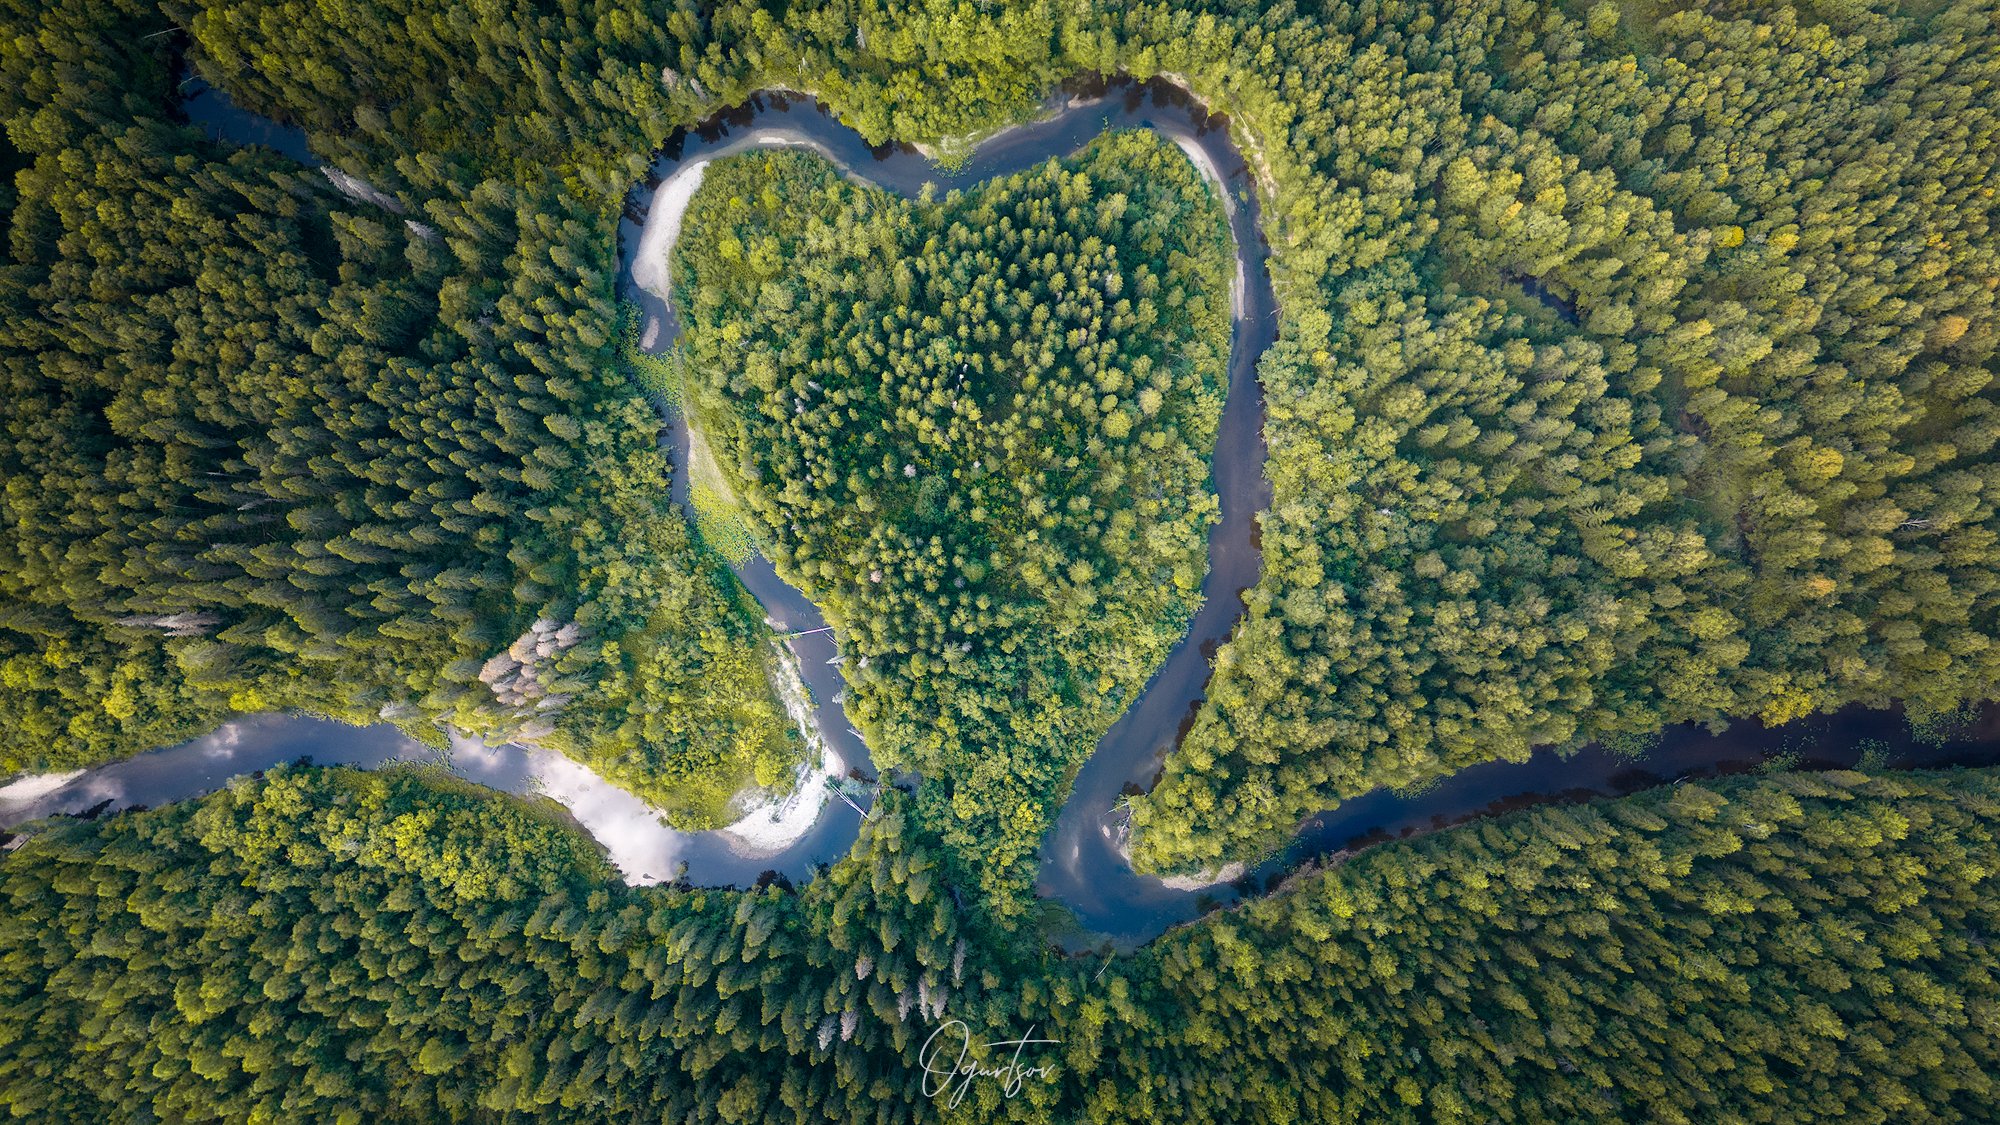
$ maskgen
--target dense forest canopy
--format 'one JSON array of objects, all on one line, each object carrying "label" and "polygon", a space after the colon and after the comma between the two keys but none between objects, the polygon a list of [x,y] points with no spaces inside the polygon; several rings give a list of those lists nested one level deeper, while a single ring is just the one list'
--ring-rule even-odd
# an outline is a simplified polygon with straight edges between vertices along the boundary
[{"label": "dense forest canopy", "polygon": [[737,156],[706,172],[676,245],[673,281],[684,324],[691,415],[757,525],[769,529],[767,551],[825,611],[851,664],[848,714],[868,733],[878,762],[950,780],[950,807],[934,809],[968,854],[985,854],[991,879],[1019,879],[1047,825],[1036,811],[1141,687],[1184,627],[1205,566],[1202,534],[1217,505],[1206,487],[1230,336],[1230,244],[1223,210],[1191,161],[1171,143],[1145,132],[1105,135],[1080,156],[926,204],[851,185],[818,155],[784,152]]},{"label": "dense forest canopy", "polygon": [[[543,740],[700,826],[745,782],[777,778],[797,751],[766,674],[767,630],[703,537],[670,505],[658,414],[626,357],[615,229],[633,187],[670,133],[769,86],[811,90],[873,140],[950,140],[1024,118],[1073,74],[1170,75],[1228,118],[1260,191],[1282,324],[1260,367],[1274,504],[1263,522],[1264,576],[1158,789],[1133,801],[1135,862],[1185,872],[1268,852],[1311,810],[1549,744],[1636,743],[1671,721],[1784,720],[1857,702],[1941,715],[1996,694],[2000,540],[1995,521],[2000,38],[1995,0],[1665,4],[1525,0],[985,5],[957,0],[697,4],[10,0],[0,4],[0,707],[0,776],[139,752],[246,710],[296,709]],[[1034,852],[1075,768],[1176,634],[1198,574],[1228,268],[1218,205],[1180,154],[1140,134],[961,196],[902,202],[797,154],[762,154],[712,168],[679,255],[690,336],[675,365],[743,515],[855,646],[855,707],[890,757],[925,772],[913,796],[889,792],[851,854],[798,890],[627,889],[554,814],[426,774],[287,770],[172,809],[43,827],[0,859],[0,1105],[18,1117],[195,1120],[1029,1120],[1990,1121],[1996,785],[1992,774],[1781,776],[1692,785],[1579,809],[1536,811],[1367,852],[1124,957],[1065,960],[1042,940],[1062,923],[1031,897]],[[957,1110],[927,1096],[919,1052],[949,1017],[987,1035],[1058,1039],[1016,1097],[977,1082]],[[275,153],[206,139],[177,108],[185,65],[385,194],[361,199]]]},{"label": "dense forest canopy", "polygon": [[[1284,333],[1262,367],[1276,500],[1265,522],[1266,579],[1160,789],[1136,803],[1140,862],[1194,868],[1267,850],[1305,813],[1380,784],[1406,785],[1539,744],[1640,736],[1674,720],[1784,719],[1857,701],[1944,712],[1992,693],[1991,368],[1993,349],[1991,6],[1970,0],[1919,13],[1565,10],[1496,2],[1440,16],[1394,5],[1217,16],[1146,6],[1116,15],[1012,5],[1004,15],[951,4],[834,9],[781,22],[749,8],[608,15],[454,12],[392,47],[381,35],[410,21],[364,5],[280,22],[252,3],[131,17],[190,28],[194,57],[249,106],[307,126],[322,150],[401,198],[442,237],[345,286],[394,291],[360,299],[346,382],[366,384],[391,360],[431,374],[447,396],[500,379],[485,437],[458,431],[384,484],[366,514],[209,477],[200,518],[163,494],[97,532],[22,500],[23,620],[8,681],[38,718],[14,762],[55,764],[122,751],[235,706],[368,707],[493,732],[541,730],[624,779],[710,777],[718,744],[776,762],[784,737],[736,599],[649,495],[634,388],[618,371],[607,230],[615,205],[670,126],[767,84],[814,88],[871,136],[934,136],[1029,111],[1034,91],[1077,71],[1173,72],[1233,119],[1267,199]],[[51,83],[64,38],[53,30],[14,64],[45,110],[12,143],[28,154],[75,100],[136,101],[109,81]],[[478,675],[534,625],[575,621],[585,645],[517,672],[538,699],[493,690]],[[275,501],[307,508],[292,559],[220,559],[203,532],[273,523]],[[408,423],[353,410],[316,424],[337,445],[384,425],[400,448],[449,407],[416,396]],[[426,238],[365,212],[353,265]],[[975,752],[1057,771],[1068,757],[1003,734]],[[258,473],[336,467],[302,434]],[[159,540],[134,574],[107,573],[72,538],[104,552]],[[126,72],[164,74],[175,40],[161,35]],[[298,669],[328,660],[343,668],[344,699]],[[699,698],[685,688],[712,667],[737,690]],[[572,387],[606,416],[601,430],[560,400]],[[655,587],[676,587],[680,611],[646,605]],[[307,222],[293,237],[325,247],[333,229]],[[189,425],[171,443],[233,440]],[[121,479],[83,453],[82,480]],[[533,531],[496,547],[489,527]],[[101,602],[101,621],[58,621]],[[52,29],[98,17],[43,14]],[[430,549],[458,565],[407,562]]]},{"label": "dense forest canopy", "polygon": [[[2000,243],[1992,236],[2000,50],[1990,3],[1828,27],[1790,12],[1679,11],[1651,22],[1599,3],[1581,18],[1511,11],[1477,45],[1446,56],[1447,35],[1325,78],[1350,96],[1299,99],[1290,132],[1315,168],[1301,178],[1347,203],[1306,228],[1344,248],[1327,256],[1278,255],[1291,331],[1264,366],[1276,501],[1265,524],[1266,580],[1193,733],[1137,816],[1140,860],[1186,866],[1271,847],[1310,811],[1380,785],[1408,785],[1540,744],[1642,736],[1667,723],[1757,715],[1772,723],[1858,701],[1942,714],[1994,694],[1996,609],[1994,356]],[[1477,60],[1485,66],[1441,88],[1439,79]]]},{"label": "dense forest canopy", "polygon": [[789,726],[769,687],[748,601],[704,563],[665,501],[666,464],[652,446],[657,422],[617,362],[611,272],[597,258],[614,217],[546,182],[471,181],[419,223],[337,192],[328,178],[266,151],[217,145],[176,120],[168,45],[158,13],[133,12],[117,57],[76,33],[107,17],[97,4],[48,10],[44,37],[8,43],[9,137],[32,164],[17,176],[6,277],[4,502],[0,687],[13,720],[0,738],[0,769],[72,766],[173,741],[236,711],[290,708],[407,722],[420,735],[442,720],[483,735],[544,738],[699,824],[745,780],[744,762],[772,778],[792,751]]},{"label": "dense forest canopy", "polygon": [[[949,894],[903,842],[900,812],[867,829],[855,855],[796,894],[618,887],[580,839],[530,809],[417,773],[283,772],[194,803],[41,833],[0,868],[0,1103],[27,1119],[494,1121],[516,1112],[551,1120],[878,1121],[1552,1121],[1937,1122],[1990,1120],[1999,1063],[1990,941],[2000,929],[2000,778],[1991,773],[1794,775],[1686,785],[1586,807],[1543,809],[1367,852],[1242,910],[1217,915],[1130,958],[1022,961],[956,924]],[[1001,1039],[1037,1031],[1029,1063],[1054,1068],[1009,1100],[994,1082],[974,1083],[955,1112],[925,1093],[918,1053],[946,1014]]]}]

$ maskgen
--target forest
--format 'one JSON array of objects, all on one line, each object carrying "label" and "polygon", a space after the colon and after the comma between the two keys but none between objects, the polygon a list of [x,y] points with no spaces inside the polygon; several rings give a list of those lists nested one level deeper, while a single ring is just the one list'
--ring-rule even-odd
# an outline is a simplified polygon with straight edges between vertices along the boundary
[{"label": "forest", "polygon": [[[1065,958],[990,945],[962,924],[924,856],[899,841],[901,810],[868,828],[854,855],[797,893],[631,889],[611,882],[586,842],[533,808],[431,774],[282,771],[202,800],[38,833],[0,868],[0,1105],[29,1120],[91,1119],[404,1121],[487,1120],[958,1121],[1550,1121],[1936,1122],[1990,1120],[1999,1047],[1990,943],[2000,930],[2000,779],[1993,772],[1784,774],[1685,785],[1586,807],[1538,809],[1362,853],[1123,958]],[[943,1012],[977,1027],[1059,1041],[1033,1061],[1054,1071],[1006,1099],[994,1083],[974,1084],[956,1111],[925,1095],[916,1053]]]},{"label": "forest", "polygon": [[[7,131],[19,159],[5,279],[4,522],[0,522],[0,695],[14,719],[0,736],[0,770],[71,767],[197,735],[228,712],[285,709],[400,722],[434,740],[441,721],[478,734],[547,740],[703,827],[750,773],[772,778],[798,751],[767,681],[757,619],[669,515],[651,411],[635,394],[603,326],[614,307],[589,246],[602,223],[546,184],[478,181],[419,223],[339,193],[325,176],[268,152],[221,147],[174,118],[172,70],[134,11],[121,54],[101,55],[81,32],[106,16],[94,1],[46,10],[44,37],[9,41]],[[587,312],[537,313],[559,291]]]},{"label": "forest", "polygon": [[881,763],[951,780],[950,806],[929,810],[967,854],[985,854],[992,880],[1020,877],[1047,824],[1036,811],[1140,687],[1184,628],[1206,564],[1203,534],[1216,506],[1206,486],[1229,344],[1230,245],[1222,209],[1182,151],[1148,132],[1107,134],[1076,159],[925,203],[854,186],[815,153],[783,152],[739,155],[706,173],[675,247],[690,412],[755,526],[771,529],[767,551],[841,630],[853,718]]},{"label": "forest", "polygon": [[[1276,502],[1264,525],[1267,581],[1162,787],[1139,804],[1138,858],[1168,868],[1270,849],[1309,812],[1381,785],[1416,785],[1469,764],[1597,738],[1640,743],[1664,724],[1758,716],[1770,724],[1855,702],[1943,714],[1995,694],[1996,539],[1993,381],[2000,246],[1992,234],[2000,45],[1991,3],[1962,3],[1921,18],[1876,9],[1668,12],[1645,27],[1613,5],[1516,21],[1453,53],[1435,36],[1382,69],[1328,71],[1330,97],[1293,98],[1293,134],[1327,203],[1319,235],[1346,252],[1278,256],[1293,331],[1264,364]],[[1307,119],[1302,108],[1358,106],[1367,123]],[[1575,324],[1530,295],[1524,277],[1571,309]],[[1397,180],[1432,186],[1426,199],[1382,190]],[[1363,149],[1330,142],[1357,134],[1381,138]],[[1506,58],[1500,74],[1453,70]]]},{"label": "forest", "polygon": [[[810,91],[872,140],[954,144],[1033,114],[1075,75],[1169,76],[1226,118],[1256,177],[1281,325],[1260,366],[1273,503],[1261,520],[1262,579],[1156,789],[1131,796],[1135,866],[1183,873],[1270,854],[1314,811],[1547,746],[1642,748],[1668,723],[1784,722],[1856,703],[1945,717],[1997,694],[2000,287],[2000,7],[1995,0],[1478,0],[670,2],[0,0],[0,707],[0,776],[100,762],[198,734],[237,712],[288,710],[533,741],[570,754],[694,828],[715,824],[737,791],[784,776],[800,749],[766,676],[769,631],[705,534],[670,503],[655,371],[635,368],[619,294],[618,220],[671,134],[768,87]],[[1037,851],[1077,768],[1179,634],[1199,585],[1231,263],[1219,204],[1177,149],[1136,132],[973,191],[907,200],[851,182],[815,156],[759,152],[712,167],[675,258],[688,338],[672,365],[742,523],[842,630],[852,713],[915,792],[886,791],[853,851],[795,888],[626,887],[552,804],[499,797],[437,772],[281,769],[192,803],[31,828],[0,854],[0,1110],[23,1120],[1158,1121],[1978,1121],[1995,1119],[1996,779],[1991,771],[1772,773],[1513,814],[1340,857],[1134,951],[1057,952],[1065,911],[1032,895]],[[1016,1095],[981,1080],[955,1109],[925,1089],[924,1043],[955,1018],[985,1038],[1048,1038]],[[308,136],[316,155],[376,190],[359,194],[275,152],[207,138],[179,102],[189,72]]]}]

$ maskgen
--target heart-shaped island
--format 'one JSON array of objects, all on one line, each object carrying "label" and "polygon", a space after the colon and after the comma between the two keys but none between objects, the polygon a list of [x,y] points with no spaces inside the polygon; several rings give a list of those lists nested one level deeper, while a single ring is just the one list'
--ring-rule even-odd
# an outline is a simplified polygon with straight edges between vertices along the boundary
[{"label": "heart-shaped island", "polygon": [[[746,513],[774,564],[814,600],[840,632],[855,692],[848,711],[897,760],[937,769],[939,756],[993,739],[1044,741],[1043,717],[1060,703],[1112,704],[1132,696],[1187,624],[1204,571],[1203,535],[1217,508],[1207,481],[1229,351],[1232,252],[1224,207],[1184,152],[1148,131],[1108,133],[1078,155],[938,198],[906,199],[849,178],[823,156],[798,150],[754,151],[714,163],[691,202],[673,251],[672,282],[681,317],[694,455],[715,491],[696,500]],[[880,729],[922,715],[925,729]]]}]

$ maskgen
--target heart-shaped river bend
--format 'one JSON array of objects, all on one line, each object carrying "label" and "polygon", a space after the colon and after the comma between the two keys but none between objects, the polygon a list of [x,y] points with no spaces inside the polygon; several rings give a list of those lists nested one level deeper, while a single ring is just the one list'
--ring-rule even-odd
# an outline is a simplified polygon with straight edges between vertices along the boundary
[{"label": "heart-shaped river bend", "polygon": [[[711,462],[708,485],[741,483],[745,503],[776,515],[817,499],[824,519],[811,528],[787,517],[770,546],[842,619],[849,647],[878,652],[875,673],[952,660],[950,644],[1025,643],[1039,630],[1097,631],[1079,647],[1123,668],[1084,669],[1061,689],[1081,696],[1107,671],[1128,687],[1153,676],[1097,745],[1072,745],[1030,782],[1043,801],[1062,794],[1061,774],[1085,754],[1055,828],[1022,850],[1041,853],[1040,888],[1101,932],[1140,941],[1236,893],[1225,885],[1195,893],[1132,872],[1123,858],[1120,791],[1148,782],[1207,683],[1210,653],[1228,635],[1259,572],[1253,517],[1268,504],[1255,362],[1275,336],[1275,314],[1249,174],[1223,127],[1173,85],[1120,80],[1059,102],[1043,120],[987,138],[960,167],[943,169],[912,148],[872,148],[810,99],[767,94],[673,139],[655,164],[651,198],[620,230],[647,353],[670,352],[681,336],[667,277],[683,215],[716,160],[748,149],[813,148],[847,175],[900,196],[843,187],[850,203],[902,207],[910,220],[943,206],[967,228],[938,242],[889,239],[937,301],[901,328],[909,345],[851,357],[847,402],[803,424],[745,405],[783,405],[784,387],[744,364],[716,366],[755,384],[712,416],[745,428],[716,435],[708,457],[679,419],[669,428],[676,500],[689,500],[691,462]],[[801,680],[779,685],[797,703],[820,765],[785,802],[720,831],[675,832],[640,800],[554,752],[458,740],[450,765],[468,778],[504,791],[545,793],[567,806],[630,881],[745,886],[778,874],[801,880],[848,852],[870,807],[867,791],[836,780],[872,771],[868,748],[844,712],[846,658],[814,604],[756,554],[733,568],[784,640]],[[370,767],[435,756],[387,726],[362,732],[296,715],[239,719],[205,738],[0,796],[0,825],[60,812],[162,804],[212,791],[223,779],[296,759]],[[923,191],[974,187],[1080,154],[1098,136],[1123,129],[1149,130],[1174,142],[1114,136],[1106,143],[1165,178],[1149,185],[1113,160],[1088,191],[1070,170],[1039,185],[921,203]],[[853,490],[816,498],[771,487],[780,466],[804,473],[869,447],[913,440],[928,456],[887,461]],[[773,365],[796,343],[870,323],[848,309],[814,308],[821,319],[796,340],[769,337]],[[845,616],[879,593],[937,607],[900,623]],[[875,254],[858,282],[896,292],[895,255]],[[1235,268],[1195,261],[1221,237],[1215,215],[1226,213]],[[1155,634],[1151,645],[1116,636],[1121,619]],[[784,437],[760,444],[749,429],[784,421]],[[978,219],[989,205],[1013,227],[997,235]],[[1002,723],[1034,718],[1033,707],[996,709]],[[1029,296],[1017,326],[1001,303]],[[976,323],[1000,322],[976,340]]]},{"label": "heart-shaped river bend", "polygon": [[[648,352],[679,347],[687,318],[696,415],[713,434],[672,426],[677,500],[690,497],[685,467],[701,446],[716,451],[744,507],[770,532],[769,548],[838,620],[848,655],[834,655],[820,613],[759,554],[735,569],[795,650],[819,706],[813,724],[839,764],[867,761],[857,724],[906,761],[953,742],[978,743],[927,690],[949,691],[954,653],[1011,631],[1109,626],[1083,649],[1133,661],[1097,684],[1057,684],[1058,691],[1119,689],[1104,698],[1125,708],[1071,777],[1081,746],[967,765],[990,788],[965,801],[962,775],[950,779],[959,817],[1009,815],[990,774],[1005,772],[1040,799],[1069,790],[1054,830],[1037,837],[1040,892],[1075,909],[1090,929],[1140,941],[1236,892],[1134,874],[1125,856],[1123,794],[1148,784],[1204,694],[1214,650],[1231,632],[1260,568],[1253,520],[1268,503],[1256,362],[1274,338],[1276,318],[1250,175],[1226,131],[1174,86],[1117,82],[1110,97],[1072,100],[1043,121],[984,140],[964,167],[946,172],[912,149],[867,147],[809,100],[772,96],[681,140],[662,157],[652,203],[628,230]],[[834,805],[785,858],[835,859],[852,839],[855,815]],[[813,149],[833,167],[796,153],[758,165],[789,186],[769,193],[719,160],[770,147]],[[1077,153],[1104,164],[1034,185],[995,181]],[[1174,377],[1201,371],[1204,315],[1219,352],[1227,317],[1226,375],[1177,384]],[[1018,686],[987,709],[997,723],[1035,722],[1030,692]],[[1107,316],[1139,317],[1137,285],[1152,286],[1152,319],[1120,339],[1102,331]],[[1225,217],[1234,267],[1199,261]],[[1022,460],[1004,474],[1019,495],[998,494],[987,452]],[[1186,231],[1147,222],[1149,209],[1204,218]],[[1028,322],[1015,328],[995,306],[1026,293]],[[1214,510],[1204,565],[1190,532]],[[1094,153],[1085,146],[1116,129],[1143,129],[1162,138],[1109,136]],[[1174,287],[1201,300],[1197,313],[1166,303]],[[1119,624],[1158,643],[1120,645]],[[711,175],[731,181],[716,197],[702,191]],[[1038,297],[1051,298],[1042,323],[1031,320]]]}]

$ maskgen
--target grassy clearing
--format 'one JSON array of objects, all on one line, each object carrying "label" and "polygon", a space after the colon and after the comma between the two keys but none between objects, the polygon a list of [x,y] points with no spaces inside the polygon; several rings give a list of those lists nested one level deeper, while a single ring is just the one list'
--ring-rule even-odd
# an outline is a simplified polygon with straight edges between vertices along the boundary
[{"label": "grassy clearing", "polygon": [[689,498],[696,530],[702,541],[732,566],[741,565],[758,552],[759,538],[739,499],[723,473],[704,437],[689,417]]}]

